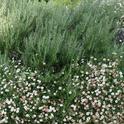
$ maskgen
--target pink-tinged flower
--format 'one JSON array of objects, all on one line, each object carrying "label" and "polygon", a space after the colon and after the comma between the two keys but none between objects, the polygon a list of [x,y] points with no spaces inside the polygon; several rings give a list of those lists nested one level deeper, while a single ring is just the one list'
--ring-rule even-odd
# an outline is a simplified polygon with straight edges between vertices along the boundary
[{"label": "pink-tinged flower", "polygon": [[25,101],[26,97],[25,96],[21,96],[20,100],[23,102]]},{"label": "pink-tinged flower", "polygon": [[49,111],[48,106],[45,106],[42,110],[43,112],[48,113]]},{"label": "pink-tinged flower", "polygon": [[81,99],[82,104],[86,105],[88,103],[88,99],[84,98],[86,99]]}]

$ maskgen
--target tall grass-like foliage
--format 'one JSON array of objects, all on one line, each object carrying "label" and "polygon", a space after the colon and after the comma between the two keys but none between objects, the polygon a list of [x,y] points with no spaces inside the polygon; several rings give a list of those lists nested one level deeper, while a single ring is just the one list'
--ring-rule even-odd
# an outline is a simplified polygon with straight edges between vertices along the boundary
[{"label": "tall grass-like foliage", "polygon": [[10,58],[14,57],[17,59],[22,59],[24,64],[29,65],[33,67],[42,67],[42,63],[47,63],[47,65],[57,66],[61,66],[65,65],[69,63],[74,59],[82,57],[88,57],[92,55],[99,57],[103,56],[108,55],[113,51],[115,31],[116,31],[116,23],[123,13],[122,1],[118,2],[118,1],[107,3],[97,0],[98,1],[92,0],[94,1],[88,0],[84,0],[78,5],[70,9],[67,5],[58,6],[52,1],[47,3],[42,1],[40,2],[33,0],[19,0],[21,1],[13,0],[9,0],[1,1],[0,10],[0,20],[3,24],[0,26],[1,30],[0,39],[0,50],[2,54],[6,54]]},{"label": "tall grass-like foliage", "polygon": [[71,7],[75,6],[81,2],[81,0],[52,0],[56,3],[55,4],[59,5],[63,5],[63,4],[67,6]]}]

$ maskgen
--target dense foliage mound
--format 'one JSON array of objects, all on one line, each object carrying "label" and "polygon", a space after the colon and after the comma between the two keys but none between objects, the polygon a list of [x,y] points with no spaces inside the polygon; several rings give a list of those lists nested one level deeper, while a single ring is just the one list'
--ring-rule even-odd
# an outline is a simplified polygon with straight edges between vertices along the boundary
[{"label": "dense foliage mound", "polygon": [[[20,1],[12,0],[4,0],[0,4],[0,15],[1,27],[0,25],[1,30],[0,35],[0,50],[2,55],[8,58],[15,58],[16,60],[21,59],[24,65],[41,68],[44,61],[49,66],[58,66],[58,68],[63,65],[67,65],[74,59],[85,57],[88,58],[92,55],[99,57],[108,55],[111,56],[111,53],[117,49],[114,41],[116,32],[118,27],[117,23],[122,15],[123,13],[123,1],[106,3],[102,1],[83,0],[81,3],[74,7],[71,7],[65,4],[58,5],[51,1],[47,3],[42,1],[40,3],[36,0],[18,0]],[[123,47],[118,51],[122,54]]]},{"label": "dense foliage mound", "polygon": [[80,63],[74,63],[70,65],[71,67],[68,73],[64,70],[57,74],[54,74],[50,72],[39,72],[35,70],[34,71],[29,68],[26,68],[20,65],[20,61],[16,66],[14,61],[12,61],[10,66],[6,65],[0,65],[0,123],[3,124],[7,123],[10,124],[42,124],[40,123],[47,124],[61,124],[65,123],[74,124],[82,124],[92,122],[92,123],[107,124],[123,124],[124,122],[123,118],[124,102],[123,97],[124,99],[124,77],[122,72],[118,68],[120,61],[121,60],[115,59],[116,60],[105,58],[102,60],[98,60],[95,58],[91,57],[91,60],[85,63],[83,59]]},{"label": "dense foliage mound", "polygon": [[123,16],[124,10],[124,1],[122,0],[64,0],[0,0],[0,124],[124,124],[124,57],[124,46],[122,42],[124,40],[120,32],[123,28],[124,20]]}]

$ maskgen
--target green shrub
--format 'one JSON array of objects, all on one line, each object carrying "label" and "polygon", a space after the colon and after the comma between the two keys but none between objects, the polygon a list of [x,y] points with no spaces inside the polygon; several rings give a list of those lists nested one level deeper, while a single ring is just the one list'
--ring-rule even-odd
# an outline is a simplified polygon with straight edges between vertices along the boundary
[{"label": "green shrub", "polygon": [[85,0],[79,5],[73,8],[70,8],[64,5],[60,6],[57,6],[51,1],[47,3],[43,2],[23,0],[18,1],[14,0],[7,1],[5,0],[1,7],[1,14],[2,12],[1,20],[4,20],[5,22],[1,30],[2,30],[0,37],[0,49],[2,54],[5,54],[11,58],[13,57],[13,52],[16,53],[17,58],[21,59],[25,65],[29,65],[33,67],[42,67],[42,63],[46,62],[48,66],[58,66],[58,67],[62,66],[67,65],[74,59],[85,57],[88,58],[92,55],[99,57],[109,55],[114,51],[114,42],[113,40],[115,35],[116,27],[116,23],[118,19],[119,19],[123,12],[123,8],[118,7],[118,2],[111,2],[111,4],[106,4],[102,2],[97,1]]}]

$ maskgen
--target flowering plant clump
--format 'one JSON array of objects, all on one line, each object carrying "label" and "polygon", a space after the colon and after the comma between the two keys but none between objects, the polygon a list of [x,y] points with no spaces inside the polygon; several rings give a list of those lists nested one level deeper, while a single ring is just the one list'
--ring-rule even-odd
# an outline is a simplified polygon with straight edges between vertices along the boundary
[{"label": "flowering plant clump", "polygon": [[[57,100],[51,99],[51,89],[47,88],[44,83],[40,80],[40,73],[36,72],[38,71],[33,71],[29,68],[26,69],[20,65],[22,63],[18,63],[18,65],[14,65],[12,62],[13,65],[12,66],[2,65],[0,67],[0,93],[0,124],[7,124],[5,123],[11,124],[9,123],[16,124],[27,124],[25,123],[32,124],[36,124],[47,123],[49,122],[50,124],[55,121],[56,115],[56,114],[61,107],[62,101],[61,99],[55,99]],[[54,93],[53,96],[56,96],[57,93]]]},{"label": "flowering plant clump", "polygon": [[78,94],[73,101],[73,102],[70,106],[70,111],[68,115],[63,119],[66,123],[70,122],[71,123],[77,123],[82,124],[86,122],[92,122],[100,124],[123,124],[124,122],[124,79],[123,75],[124,76],[122,72],[118,70],[119,61],[117,58],[115,61],[108,59],[104,58],[103,61],[102,61],[98,63],[98,59],[91,57],[91,59],[88,63],[87,61],[85,69],[83,65],[81,69],[81,66],[78,64],[72,65],[73,68],[79,68],[79,69],[73,77],[72,79],[73,85],[74,88],[78,90]]},{"label": "flowering plant clump", "polygon": [[76,63],[71,65],[71,71],[68,73],[62,70],[62,72],[55,74],[48,72],[41,72],[34,70],[34,71],[29,68],[22,67],[20,61],[16,66],[13,61],[10,65],[1,65],[0,68],[0,124],[43,124],[61,124],[59,123],[65,124],[69,123],[70,124],[83,124],[93,122],[91,123],[106,124],[124,124],[124,99],[123,101],[124,95],[124,81],[123,74],[118,68],[119,60],[117,59],[113,61],[109,59],[104,59],[100,62],[95,58],[91,58],[91,60],[87,62],[81,62],[80,64]]}]

